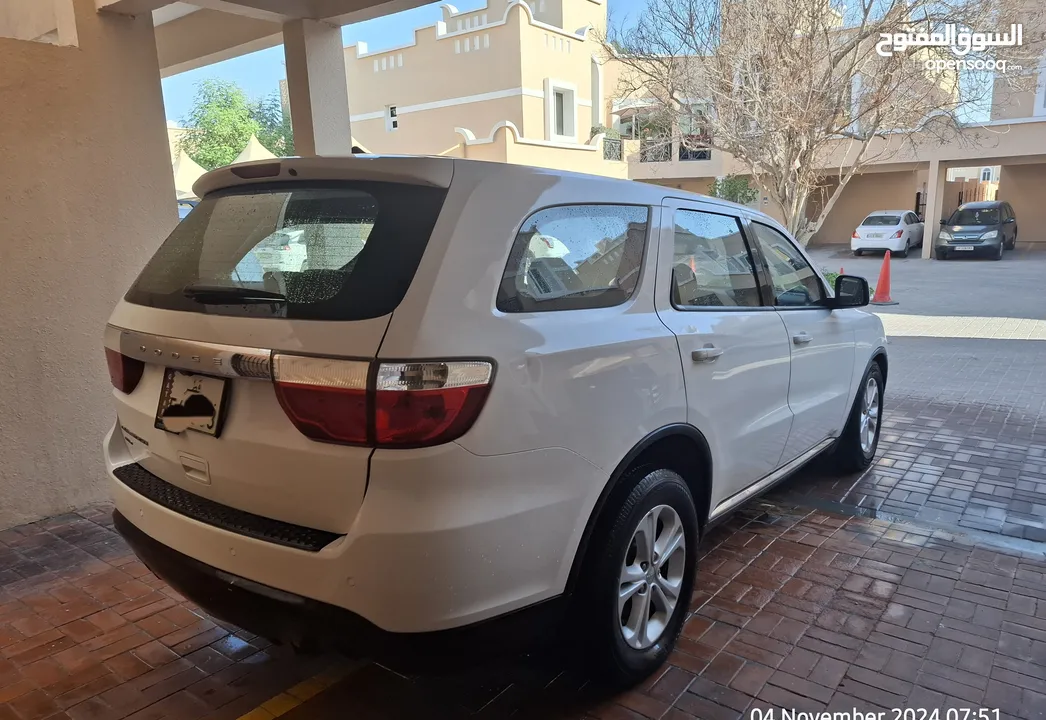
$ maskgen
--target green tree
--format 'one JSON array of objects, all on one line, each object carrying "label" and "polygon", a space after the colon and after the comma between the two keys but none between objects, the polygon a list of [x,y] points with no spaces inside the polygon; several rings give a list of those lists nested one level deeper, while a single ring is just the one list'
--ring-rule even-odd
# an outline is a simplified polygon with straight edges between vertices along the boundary
[{"label": "green tree", "polygon": [[187,130],[179,144],[180,148],[204,168],[209,170],[231,163],[246,146],[251,136],[257,134],[260,128],[251,104],[245,92],[233,82],[215,79],[205,79],[197,85],[193,106],[184,123]]},{"label": "green tree", "polygon": [[252,105],[252,114],[259,126],[257,136],[262,145],[278,156],[294,156],[294,141],[289,114],[284,114],[282,101],[278,92],[274,92]]},{"label": "green tree", "polygon": [[253,102],[240,87],[233,82],[216,79],[206,79],[197,84],[192,110],[184,121],[187,131],[178,144],[192,159],[208,170],[230,164],[246,146],[251,136],[256,135],[261,144],[274,154],[280,156],[294,155],[294,146],[289,117],[285,116],[278,92]]},{"label": "green tree", "polygon": [[758,197],[757,189],[751,188],[748,177],[741,175],[729,175],[716,179],[711,188],[709,195],[744,205],[748,205]]}]

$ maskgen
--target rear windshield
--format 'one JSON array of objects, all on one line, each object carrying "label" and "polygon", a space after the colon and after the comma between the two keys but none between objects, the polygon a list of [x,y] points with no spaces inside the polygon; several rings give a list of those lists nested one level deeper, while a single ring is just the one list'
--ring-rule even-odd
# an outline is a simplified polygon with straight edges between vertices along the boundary
[{"label": "rear windshield", "polygon": [[446,190],[405,184],[355,182],[321,186],[300,184],[242,187],[206,196],[176,228],[151,259],[124,299],[131,303],[172,310],[236,316],[276,317],[316,320],[361,320],[390,314],[401,301],[414,276],[443,203]]},{"label": "rear windshield", "polygon": [[900,216],[892,215],[870,215],[862,222],[862,226],[894,226],[900,224]]},{"label": "rear windshield", "polygon": [[978,209],[969,208],[956,210],[951,217],[948,224],[953,225],[994,225],[999,223],[1000,214],[998,208],[984,208]]}]

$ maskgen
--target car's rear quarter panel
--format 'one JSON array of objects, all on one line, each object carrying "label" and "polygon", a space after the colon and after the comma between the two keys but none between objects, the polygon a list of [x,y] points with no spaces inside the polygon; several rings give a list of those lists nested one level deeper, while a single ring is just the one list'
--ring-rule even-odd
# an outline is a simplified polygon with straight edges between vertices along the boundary
[{"label": "car's rear quarter panel", "polygon": [[[654,207],[640,282],[631,300],[619,307],[555,312],[504,314],[494,307],[497,290],[519,225],[534,211],[551,205],[597,203],[647,204],[628,193],[629,185],[551,175],[532,169],[500,166],[490,173],[482,164],[467,163],[458,171],[435,235],[408,295],[394,314],[378,358],[490,357],[498,364],[491,393],[474,427],[456,442],[472,456],[506,459],[504,474],[488,463],[491,474],[475,477],[460,491],[483,496],[483,504],[472,504],[481,519],[516,515],[500,526],[509,530],[498,538],[507,555],[533,556],[556,553],[553,583],[562,591],[586,522],[615,467],[641,439],[661,426],[686,421],[686,401],[676,337],[658,319],[652,302],[660,210]],[[404,466],[394,453],[378,451],[372,459],[370,488],[396,481]],[[527,476],[516,473],[514,455],[542,456],[546,462],[526,462]]]}]

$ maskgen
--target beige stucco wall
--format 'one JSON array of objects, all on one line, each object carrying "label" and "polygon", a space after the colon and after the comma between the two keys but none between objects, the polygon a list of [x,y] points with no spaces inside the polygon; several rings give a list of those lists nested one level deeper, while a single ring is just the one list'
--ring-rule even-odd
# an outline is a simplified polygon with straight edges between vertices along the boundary
[{"label": "beige stucco wall", "polygon": [[100,442],[113,421],[109,382],[101,342],[102,330],[113,306],[176,220],[174,193],[151,17],[136,18],[97,15],[94,0],[74,0],[79,47],[63,47],[0,38],[0,137],[0,198],[0,262],[5,280],[0,287],[0,437],[0,528],[71,509],[106,497]]},{"label": "beige stucco wall", "polygon": [[1046,164],[1031,164],[1027,165],[1003,165],[996,199],[1010,202],[1018,221],[1018,241],[1022,244],[1030,242],[1041,243],[1046,242],[1046,205],[1043,201],[1042,191],[1046,184]]},{"label": "beige stucco wall", "polygon": [[[916,172],[884,172],[859,175],[849,181],[820,229],[811,239],[810,245],[849,243],[851,234],[868,213],[877,210],[913,210],[916,191]],[[817,199],[812,202],[811,212],[819,210]],[[835,189],[829,185],[825,193],[830,193]]]},{"label": "beige stucco wall", "polygon": [[49,42],[57,42],[59,2],[67,6],[61,9],[68,11],[68,0],[3,0],[0,4],[0,37],[27,40],[45,40]]},{"label": "beige stucco wall", "polygon": [[520,117],[520,96],[407,113],[401,114],[398,130],[387,132],[384,117],[352,121],[352,135],[371,152],[384,153],[437,154],[458,143],[462,137],[454,129],[460,127],[470,130],[479,137],[486,137],[498,122]]}]

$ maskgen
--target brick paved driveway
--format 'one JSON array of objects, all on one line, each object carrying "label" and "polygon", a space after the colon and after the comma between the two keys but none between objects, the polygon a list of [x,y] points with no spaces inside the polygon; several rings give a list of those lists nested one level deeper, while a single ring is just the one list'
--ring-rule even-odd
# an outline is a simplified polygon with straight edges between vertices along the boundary
[{"label": "brick paved driveway", "polygon": [[320,720],[418,718],[567,718],[701,720],[748,717],[751,708],[819,710],[914,708],[999,708],[1001,718],[1046,718],[1046,559],[1042,552],[990,547],[941,530],[756,502],[711,533],[703,545],[698,585],[680,646],[660,673],[640,688],[616,697],[606,697],[584,673],[544,659],[441,677],[407,678],[375,665],[348,666],[333,657],[296,658],[253,636],[221,627],[153,578],[133,557],[108,525],[105,508],[0,533],[0,719],[9,720],[161,719],[172,718]]}]

